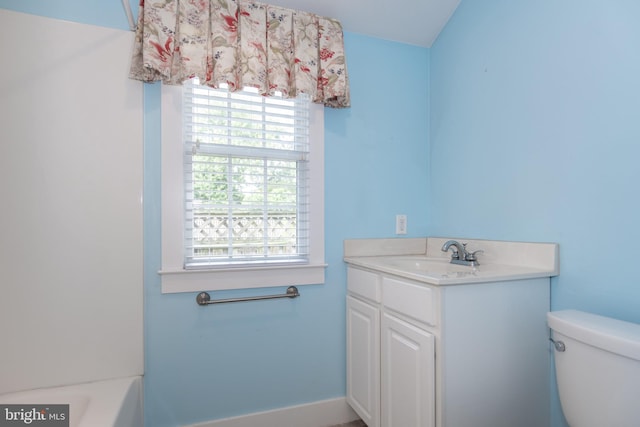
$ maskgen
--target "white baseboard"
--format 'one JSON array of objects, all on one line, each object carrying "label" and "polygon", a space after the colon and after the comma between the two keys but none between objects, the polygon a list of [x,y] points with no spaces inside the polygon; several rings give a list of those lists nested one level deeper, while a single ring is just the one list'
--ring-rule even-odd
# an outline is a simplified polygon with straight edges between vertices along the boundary
[{"label": "white baseboard", "polygon": [[326,400],[250,414],[195,424],[186,427],[326,427],[349,422],[359,418],[346,402],[346,398],[339,398]]}]

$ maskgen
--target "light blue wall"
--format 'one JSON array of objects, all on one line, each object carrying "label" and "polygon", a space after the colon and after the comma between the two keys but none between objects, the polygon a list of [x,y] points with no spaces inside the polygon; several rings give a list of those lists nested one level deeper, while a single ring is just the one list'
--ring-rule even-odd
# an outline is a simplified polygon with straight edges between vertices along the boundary
[{"label": "light blue wall", "polygon": [[[342,262],[342,241],[348,238],[393,237],[395,230],[395,214],[408,214],[409,238],[427,235],[428,216],[426,190],[428,186],[428,92],[429,50],[353,34],[346,34],[346,45],[353,108],[341,110],[325,109],[325,184],[326,260],[328,264],[325,284],[301,287],[301,297],[295,300],[268,301],[202,308],[195,305],[195,293],[161,295],[157,272],[160,267],[160,85],[145,85],[144,225],[145,319],[145,424],[152,427],[174,426],[337,397],[345,396],[345,268]],[[0,0],[0,7],[24,12],[95,25],[126,29],[128,25],[120,2],[99,0],[51,1]],[[218,297],[238,296],[252,292],[221,292]],[[375,85],[386,89],[371,89]]]},{"label": "light blue wall", "polygon": [[[328,265],[325,285],[300,287],[300,299],[256,302],[203,308],[195,306],[195,294],[161,295],[156,272],[159,268],[159,147],[157,143],[159,123],[159,85],[146,85],[146,171],[148,179],[145,189],[146,225],[145,247],[146,277],[145,289],[146,311],[146,424],[155,427],[170,426],[232,416],[337,397],[345,396],[345,304],[346,282],[342,243],[345,238],[390,237],[395,231],[395,213],[408,214],[410,236],[425,236],[427,229],[427,201],[423,194],[428,182],[428,109],[427,94],[428,50],[347,33],[346,44],[353,108],[341,110],[325,109],[325,184],[326,260]],[[397,90],[389,80],[389,91],[372,91],[369,86],[397,74],[409,90]],[[222,298],[255,293],[248,292],[220,292],[217,297]]]},{"label": "light blue wall", "polygon": [[[125,30],[129,28],[128,23],[121,0],[8,0],[0,0],[0,8],[3,8],[25,13],[88,24]],[[128,0],[131,5],[134,16],[137,16],[138,0]]]},{"label": "light blue wall", "polygon": [[[640,241],[640,189],[640,77],[640,3],[635,0],[548,0],[526,1],[500,0],[464,0],[431,50],[431,162],[430,233],[493,239],[559,242],[561,250],[561,274],[552,283],[552,309],[576,308],[640,323],[640,292],[635,259],[635,243]],[[553,425],[564,425],[557,401],[553,403]]]}]

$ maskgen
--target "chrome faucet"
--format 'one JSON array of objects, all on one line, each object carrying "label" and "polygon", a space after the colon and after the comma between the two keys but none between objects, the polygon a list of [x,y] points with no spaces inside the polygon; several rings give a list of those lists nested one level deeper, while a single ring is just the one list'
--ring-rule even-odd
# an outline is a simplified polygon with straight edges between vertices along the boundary
[{"label": "chrome faucet", "polygon": [[453,240],[449,240],[442,246],[441,250],[446,253],[450,248],[452,252],[451,259],[450,263],[471,266],[478,266],[479,264],[477,259],[476,254],[484,252],[481,250],[477,250],[473,252],[468,252],[466,248],[466,243],[461,244],[457,241]]}]

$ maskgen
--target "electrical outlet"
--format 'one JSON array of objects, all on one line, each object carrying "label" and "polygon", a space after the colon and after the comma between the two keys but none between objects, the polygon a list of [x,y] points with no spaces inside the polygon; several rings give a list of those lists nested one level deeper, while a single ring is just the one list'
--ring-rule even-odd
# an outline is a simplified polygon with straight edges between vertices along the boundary
[{"label": "electrical outlet", "polygon": [[400,214],[396,215],[396,234],[407,234],[407,216],[403,214]]}]

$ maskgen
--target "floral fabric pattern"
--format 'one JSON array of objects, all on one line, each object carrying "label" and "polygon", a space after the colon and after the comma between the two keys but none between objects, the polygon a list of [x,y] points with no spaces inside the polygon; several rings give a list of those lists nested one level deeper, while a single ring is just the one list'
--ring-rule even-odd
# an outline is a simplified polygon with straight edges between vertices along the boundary
[{"label": "floral fabric pattern", "polygon": [[314,102],[337,108],[350,107],[349,85],[345,58],[343,32],[339,21],[305,12],[244,0],[157,0],[146,2],[141,0],[130,77],[147,82],[158,81],[175,85],[197,76],[201,83],[216,88],[225,83],[232,92],[247,87],[257,88],[262,95],[270,96],[279,91],[285,97],[295,97],[301,93],[307,93]]}]

